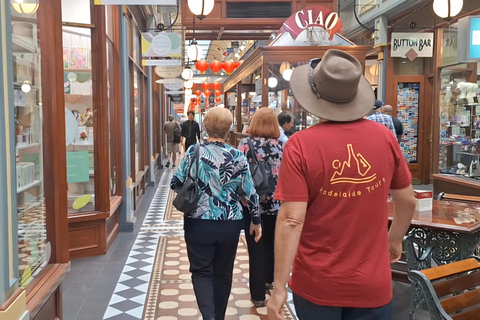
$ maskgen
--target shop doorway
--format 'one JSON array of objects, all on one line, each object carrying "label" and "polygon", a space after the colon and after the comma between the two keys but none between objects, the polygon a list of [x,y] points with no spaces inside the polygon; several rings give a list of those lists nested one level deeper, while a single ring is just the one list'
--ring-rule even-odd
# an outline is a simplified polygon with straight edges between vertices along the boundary
[{"label": "shop doorway", "polygon": [[412,175],[414,184],[421,184],[424,180],[424,172],[423,168],[424,162],[424,137],[423,122],[426,116],[426,97],[425,93],[426,89],[425,80],[425,76],[394,76],[394,89],[396,93],[396,104],[397,118],[402,122],[404,133],[399,143]]}]

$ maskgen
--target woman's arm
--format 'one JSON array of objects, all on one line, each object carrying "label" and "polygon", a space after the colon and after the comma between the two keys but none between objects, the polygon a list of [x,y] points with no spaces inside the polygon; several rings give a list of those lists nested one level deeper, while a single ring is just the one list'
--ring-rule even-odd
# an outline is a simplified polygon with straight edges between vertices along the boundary
[{"label": "woman's arm", "polygon": [[261,218],[259,212],[259,199],[254,186],[252,177],[248,167],[247,161],[245,164],[242,174],[242,183],[241,187],[245,196],[245,198],[253,224],[257,225],[261,223]]}]

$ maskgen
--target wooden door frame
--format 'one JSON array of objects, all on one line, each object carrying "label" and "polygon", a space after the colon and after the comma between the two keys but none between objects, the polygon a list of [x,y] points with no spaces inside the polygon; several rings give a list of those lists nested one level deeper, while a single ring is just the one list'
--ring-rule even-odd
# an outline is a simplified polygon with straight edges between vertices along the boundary
[{"label": "wooden door frame", "polygon": [[407,164],[412,174],[412,179],[419,179],[423,184],[424,178],[424,172],[423,170],[425,161],[423,148],[424,144],[425,134],[424,130],[425,126],[424,126],[427,116],[425,115],[426,111],[426,80],[424,75],[398,75],[393,77],[393,87],[392,93],[395,98],[395,102],[394,109],[396,114],[397,110],[397,104],[398,106],[397,93],[398,83],[420,83],[419,102],[419,117],[418,122],[417,151],[417,163]]}]

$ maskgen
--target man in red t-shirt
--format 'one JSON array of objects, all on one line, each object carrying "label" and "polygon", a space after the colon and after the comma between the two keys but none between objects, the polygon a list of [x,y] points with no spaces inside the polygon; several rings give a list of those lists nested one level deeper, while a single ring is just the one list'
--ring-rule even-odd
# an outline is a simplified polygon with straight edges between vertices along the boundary
[{"label": "man in red t-shirt", "polygon": [[[415,206],[410,172],[395,138],[386,127],[362,118],[369,112],[374,101],[374,94],[363,74],[363,67],[357,59],[342,51],[333,49],[326,52],[322,61],[315,59],[308,64],[295,69],[290,82],[294,96],[305,109],[325,120],[318,125],[297,133],[290,138],[285,148],[275,198],[282,201],[276,228],[275,259],[275,289],[267,305],[269,319],[283,319],[282,307],[287,297],[286,285],[288,281],[293,292],[296,311],[300,320],[352,320],[356,319],[389,320],[393,318],[391,272],[390,265],[401,257],[403,237],[407,231],[413,216]],[[388,230],[387,199],[390,192],[396,202],[396,209],[390,230]]]}]

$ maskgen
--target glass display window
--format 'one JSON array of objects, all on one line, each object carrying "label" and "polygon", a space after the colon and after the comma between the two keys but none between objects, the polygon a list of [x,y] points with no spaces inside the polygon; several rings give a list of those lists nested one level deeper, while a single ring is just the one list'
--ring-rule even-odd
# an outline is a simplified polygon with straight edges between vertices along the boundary
[{"label": "glass display window", "polygon": [[67,156],[68,207],[70,213],[91,212],[95,210],[95,187],[94,178],[95,174],[94,141],[94,117],[92,67],[91,28],[63,27],[64,76],[65,109]]},{"label": "glass display window", "polygon": [[47,237],[46,216],[46,206],[44,190],[43,159],[43,116],[42,107],[41,56],[38,23],[36,15],[30,16],[28,20],[23,19],[25,15],[12,10],[12,38],[13,82],[15,129],[17,215],[18,225],[18,253],[19,285],[25,288],[34,280],[47,264],[50,259],[50,244]]},{"label": "glass display window", "polygon": [[438,165],[439,173],[443,174],[480,180],[480,119],[479,88],[480,82],[477,75],[480,64],[472,63],[467,64],[460,64],[443,68],[441,71],[441,86],[439,94],[439,112],[440,116]]}]

